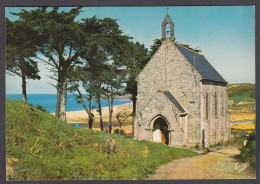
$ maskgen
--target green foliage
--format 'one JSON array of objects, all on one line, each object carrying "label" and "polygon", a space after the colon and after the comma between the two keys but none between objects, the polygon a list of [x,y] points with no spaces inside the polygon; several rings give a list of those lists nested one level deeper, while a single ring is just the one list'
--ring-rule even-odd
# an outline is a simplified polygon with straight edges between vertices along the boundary
[{"label": "green foliage", "polygon": [[38,104],[37,104],[36,108],[39,110],[44,111],[42,112],[47,112],[46,108],[45,108],[42,106]]},{"label": "green foliage", "polygon": [[235,137],[234,142],[236,144],[242,147],[244,144],[245,139],[241,137]]},{"label": "green foliage", "polygon": [[253,99],[256,99],[255,94],[255,90],[251,92],[250,91],[249,97]]},{"label": "green foliage", "polygon": [[154,42],[152,46],[150,47],[150,51],[149,52],[150,56],[153,56],[157,50],[158,50],[161,45],[161,43],[162,43],[160,39],[156,39],[152,41],[154,41]]},{"label": "green foliage", "polygon": [[[35,109],[36,108],[41,111],[45,112],[49,112],[46,110],[47,109],[42,106],[38,104],[35,106]],[[28,103],[27,101],[28,105],[31,105],[29,106],[34,107],[33,105],[32,103]]]},{"label": "green foliage", "polygon": [[[7,158],[15,158],[19,159],[11,164],[14,170],[14,176],[9,176],[8,180],[54,180],[109,179],[141,179],[153,172],[156,167],[169,161],[175,159],[197,155],[198,154],[188,150],[174,148],[162,144],[144,141],[139,141],[121,137],[115,134],[107,134],[103,132],[98,132],[87,129],[82,129],[76,128],[58,119],[54,116],[48,113],[40,111],[21,101],[13,100],[6,100],[6,152]],[[108,146],[107,139],[111,140],[114,139],[116,143],[114,153],[107,152]]]},{"label": "green foliage", "polygon": [[[68,11],[60,11],[58,7],[40,7],[29,11],[23,10],[17,13],[12,14],[19,16],[19,20],[25,24],[30,26],[35,33],[30,36],[29,41],[36,39],[37,40],[41,40],[41,44],[38,48],[39,55],[37,52],[36,58],[41,61],[48,65],[50,70],[54,74],[50,78],[56,80],[58,85],[52,85],[56,87],[57,91],[56,116],[65,119],[65,112],[67,89],[67,74],[69,69],[73,66],[80,63],[78,59],[79,55],[79,51],[77,50],[77,46],[81,44],[81,37],[84,37],[80,24],[75,21],[75,18],[80,14],[80,8],[73,8]],[[40,54],[45,57],[40,57],[39,53]]]},{"label": "green foliage", "polygon": [[12,22],[8,19],[6,19],[6,68],[7,74],[16,75],[22,78],[22,88],[23,100],[27,101],[26,82],[27,79],[40,79],[38,67],[37,63],[35,59],[36,53],[38,51],[38,47],[42,45],[42,43],[38,36],[37,32],[27,23],[22,21],[16,21]]},{"label": "green foliage", "polygon": [[128,62],[127,63],[127,71],[129,75],[128,82],[127,80],[126,92],[130,94],[132,94],[133,97],[136,97],[137,93],[137,83],[136,79],[138,75],[142,70],[144,67],[148,62],[150,58],[149,53],[148,55],[148,50],[144,45],[139,43],[140,42],[133,43],[135,42],[131,42],[131,45],[129,45],[129,54],[130,58]]},{"label": "green foliage", "polygon": [[197,144],[196,143],[195,149],[199,149],[199,145]]},{"label": "green foliage", "polygon": [[241,160],[244,162],[249,161],[250,165],[254,167],[255,169],[256,165],[256,147],[255,132],[251,132],[253,133],[249,134],[248,141],[246,146],[242,147],[241,152]]},{"label": "green foliage", "polygon": [[116,134],[125,135],[125,131],[123,129],[119,130],[121,129],[115,129],[114,132]]},{"label": "green foliage", "polygon": [[39,70],[38,69],[37,62],[33,59],[36,55],[38,49],[37,47],[41,45],[41,41],[37,37],[37,32],[28,24],[24,22],[20,21],[11,22],[9,19],[6,19],[6,69],[10,74],[14,74],[21,77],[25,77],[29,79],[40,79],[40,76],[38,74]]},{"label": "green foliage", "polygon": [[238,101],[247,100],[251,100],[249,101],[255,100],[255,85],[253,84],[239,84],[238,83],[236,87],[235,85],[236,85],[235,83],[234,86],[230,86],[229,84],[228,89],[227,91],[229,99],[235,100]]}]

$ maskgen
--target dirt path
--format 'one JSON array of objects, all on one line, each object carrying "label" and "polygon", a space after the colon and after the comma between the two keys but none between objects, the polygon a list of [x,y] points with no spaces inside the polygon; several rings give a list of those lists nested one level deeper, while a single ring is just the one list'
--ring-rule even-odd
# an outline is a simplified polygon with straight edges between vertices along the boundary
[{"label": "dirt path", "polygon": [[241,151],[235,147],[231,147],[229,148],[225,148],[217,150],[216,151],[207,153],[207,154],[194,157],[186,158],[175,160],[171,162],[161,166],[155,171],[155,174],[149,176],[148,180],[161,179],[163,180],[168,179],[253,179],[256,177],[255,172],[252,168],[248,167],[248,163],[241,163],[237,158]]}]

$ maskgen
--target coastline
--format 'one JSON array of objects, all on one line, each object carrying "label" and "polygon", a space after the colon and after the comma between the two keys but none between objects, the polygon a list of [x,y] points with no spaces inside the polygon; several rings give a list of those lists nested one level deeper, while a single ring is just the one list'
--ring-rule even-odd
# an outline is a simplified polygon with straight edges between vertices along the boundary
[{"label": "coastline", "polygon": [[[72,111],[66,112],[66,119],[67,123],[79,123],[83,124],[87,129],[88,127],[88,116],[85,110],[81,110],[79,111]],[[117,113],[122,112],[132,113],[132,103],[125,103],[127,104],[113,106],[112,126],[112,132],[113,134],[116,129],[119,129],[119,124],[117,119],[116,118]],[[109,110],[108,106],[102,108],[102,116],[104,128],[104,131],[108,131],[109,117]],[[128,117],[124,123],[123,122],[122,128],[126,134],[131,134],[132,132],[132,116]],[[100,118],[99,113],[96,108],[93,111],[94,116],[94,120],[92,129],[98,131],[100,131]]]},{"label": "coastline", "polygon": [[[87,124],[88,122],[88,116],[86,111],[84,110],[78,110],[76,111],[67,111],[66,114],[66,121],[69,123],[75,122]],[[113,106],[113,115],[112,120],[115,124],[115,121],[117,121],[115,118],[116,114],[120,112],[121,111],[125,111],[131,113],[132,111],[132,103],[125,103],[127,104],[117,105]],[[106,123],[108,119],[109,113],[109,107],[107,106],[102,108],[102,115],[104,123]],[[93,109],[94,119],[93,125],[95,124],[99,124],[99,114],[98,109]],[[55,113],[52,113],[50,114],[55,115]]]}]

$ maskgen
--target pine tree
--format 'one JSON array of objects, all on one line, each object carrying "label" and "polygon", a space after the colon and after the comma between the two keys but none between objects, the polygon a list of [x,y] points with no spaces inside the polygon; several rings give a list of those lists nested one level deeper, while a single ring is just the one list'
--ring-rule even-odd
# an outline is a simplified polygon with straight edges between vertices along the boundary
[{"label": "pine tree", "polygon": [[12,22],[8,19],[6,19],[6,69],[8,74],[12,75],[16,75],[22,78],[22,90],[23,100],[27,102],[26,81],[28,79],[40,79],[38,67],[37,63],[35,59],[38,48],[41,44],[41,40],[39,39],[37,31],[33,30],[31,26],[24,22],[20,21],[16,21]]},{"label": "pine tree", "polygon": [[19,16],[20,20],[32,26],[41,38],[44,43],[40,48],[40,52],[46,59],[38,58],[50,67],[49,69],[55,74],[51,77],[57,81],[56,87],[57,91],[56,116],[66,121],[67,86],[67,77],[69,68],[77,63],[78,61],[79,54],[77,50],[75,50],[76,46],[80,43],[81,37],[81,31],[79,23],[75,22],[75,18],[80,14],[80,8],[74,8],[67,12],[63,11],[59,11],[58,7],[49,8],[43,7],[28,11],[24,10],[20,12],[15,14]]}]

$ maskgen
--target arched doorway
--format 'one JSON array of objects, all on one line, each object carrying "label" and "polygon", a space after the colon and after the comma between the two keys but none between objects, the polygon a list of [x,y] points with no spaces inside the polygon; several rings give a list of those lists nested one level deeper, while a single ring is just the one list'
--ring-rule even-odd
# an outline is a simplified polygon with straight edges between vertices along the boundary
[{"label": "arched doorway", "polygon": [[169,145],[169,133],[168,128],[169,128],[167,123],[165,119],[161,117],[159,117],[154,121],[153,128],[153,140],[154,142],[158,142]]}]

